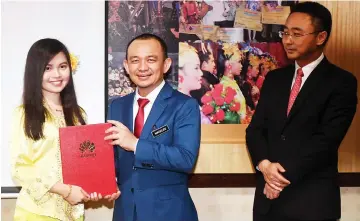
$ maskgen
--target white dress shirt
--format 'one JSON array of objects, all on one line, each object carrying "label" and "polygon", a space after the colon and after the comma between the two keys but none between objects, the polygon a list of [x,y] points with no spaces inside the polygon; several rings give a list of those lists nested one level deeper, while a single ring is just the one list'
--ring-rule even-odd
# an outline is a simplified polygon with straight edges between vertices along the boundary
[{"label": "white dress shirt", "polygon": [[[318,65],[323,59],[324,58],[324,54],[322,53],[319,58],[318,58],[314,61],[303,67],[302,68],[302,69],[304,76],[303,76],[301,85],[300,89],[301,89],[305,82],[312,72]],[[296,61],[295,63],[295,71],[292,83],[292,87],[294,85],[297,73],[297,71],[300,67],[297,63]]]},{"label": "white dress shirt", "polygon": [[[139,106],[137,101],[139,98],[148,99],[149,101],[149,102],[144,108],[144,126],[149,115],[153,105],[158,95],[165,84],[165,83],[164,79],[159,86],[158,86],[151,92],[145,97],[140,96],[138,93],[138,88],[136,88],[136,90],[133,103],[133,130],[134,132],[135,120],[135,119],[139,109]],[[137,142],[136,144],[134,152],[135,154],[136,150]]]}]

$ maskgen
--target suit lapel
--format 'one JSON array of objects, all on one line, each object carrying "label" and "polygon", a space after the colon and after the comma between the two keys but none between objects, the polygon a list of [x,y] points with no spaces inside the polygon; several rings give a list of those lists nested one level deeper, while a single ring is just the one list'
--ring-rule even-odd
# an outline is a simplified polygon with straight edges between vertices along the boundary
[{"label": "suit lapel", "polygon": [[326,58],[324,56],[324,58],[320,63],[313,71],[309,76],[302,87],[295,101],[287,119],[287,122],[299,111],[307,99],[317,87],[326,72],[328,66],[328,62]]},{"label": "suit lapel", "polygon": [[167,106],[167,104],[166,99],[170,97],[171,97],[173,90],[169,84],[165,83],[164,87],[163,87],[155,100],[149,115],[146,121],[140,136],[141,139],[147,139],[149,135],[153,129],[153,127],[157,121],[164,111]]},{"label": "suit lapel", "polygon": [[128,127],[128,128],[132,133],[133,131],[133,105],[135,93],[132,93],[127,96],[124,97],[125,101],[124,100],[124,104],[126,104],[126,106],[122,107],[122,110],[124,114],[123,117],[123,124]]},{"label": "suit lapel", "polygon": [[278,88],[274,88],[274,90],[280,90],[278,94],[279,94],[278,102],[279,108],[279,110],[281,110],[280,114],[280,118],[284,125],[286,123],[287,117],[287,111],[288,103],[290,95],[291,89],[292,80],[293,80],[295,66],[294,65],[290,65],[286,70],[283,77],[280,80]]}]

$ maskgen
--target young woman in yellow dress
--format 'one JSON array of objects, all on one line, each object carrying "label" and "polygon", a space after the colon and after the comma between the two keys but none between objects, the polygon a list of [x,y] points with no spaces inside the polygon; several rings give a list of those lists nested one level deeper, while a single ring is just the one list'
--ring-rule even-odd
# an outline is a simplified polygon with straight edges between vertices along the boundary
[{"label": "young woman in yellow dress", "polygon": [[14,110],[12,122],[11,153],[12,175],[14,182],[22,188],[17,199],[14,218],[15,221],[33,221],[84,220],[84,202],[94,199],[80,187],[62,182],[62,171],[59,142],[59,128],[61,127],[85,124],[85,112],[78,106],[73,81],[70,55],[64,44],[54,39],[41,39],[33,44],[28,53],[25,68],[23,98],[22,105]]},{"label": "young woman in yellow dress", "polygon": [[244,58],[244,54],[243,53],[239,48],[237,44],[225,43],[223,43],[224,59],[224,68],[223,75],[220,81],[220,83],[225,87],[223,88],[230,87],[236,91],[235,100],[240,103],[240,108],[238,112],[240,118],[240,122],[245,119],[246,115],[246,103],[245,98],[240,88],[235,79],[235,76],[239,76],[241,72],[242,68],[242,62]]}]

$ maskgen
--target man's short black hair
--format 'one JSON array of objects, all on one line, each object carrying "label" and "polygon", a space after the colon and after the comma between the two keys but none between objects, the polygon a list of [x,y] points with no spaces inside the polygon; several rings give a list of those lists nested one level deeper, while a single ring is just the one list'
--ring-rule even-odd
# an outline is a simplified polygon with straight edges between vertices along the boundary
[{"label": "man's short black hair", "polygon": [[199,52],[200,66],[204,63],[202,62],[207,62],[211,59],[210,58],[211,53],[209,52],[204,53],[201,51]]},{"label": "man's short black hair", "polygon": [[145,33],[140,35],[139,35],[131,40],[128,44],[126,50],[126,59],[128,59],[128,51],[129,47],[133,41],[138,40],[146,40],[153,39],[159,42],[161,46],[163,52],[164,60],[168,58],[167,47],[167,46],[164,40],[158,36],[150,33]]},{"label": "man's short black hair", "polygon": [[330,11],[324,6],[319,3],[315,2],[303,2],[301,3],[295,4],[291,9],[291,14],[296,12],[309,14],[308,15],[312,17],[312,22],[317,32],[326,31],[327,33],[327,37],[323,44],[323,46],[325,46],[330,36],[331,31],[332,27],[332,17]]}]

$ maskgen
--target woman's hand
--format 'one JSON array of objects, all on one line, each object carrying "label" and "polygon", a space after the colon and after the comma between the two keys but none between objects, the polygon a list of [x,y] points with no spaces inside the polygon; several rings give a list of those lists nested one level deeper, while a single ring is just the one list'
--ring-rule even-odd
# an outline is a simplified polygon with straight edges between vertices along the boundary
[{"label": "woman's hand", "polygon": [[81,187],[72,185],[64,184],[60,182],[57,182],[57,183],[53,185],[49,191],[49,192],[57,194],[61,196],[68,202],[72,205],[75,205],[82,202],[87,202],[90,198],[89,194],[86,193]]},{"label": "woman's hand", "polygon": [[65,200],[71,204],[71,205],[75,205],[80,203],[89,201],[90,199],[90,195],[80,187],[75,185],[69,185],[69,190],[68,194],[69,195],[63,196]]}]

